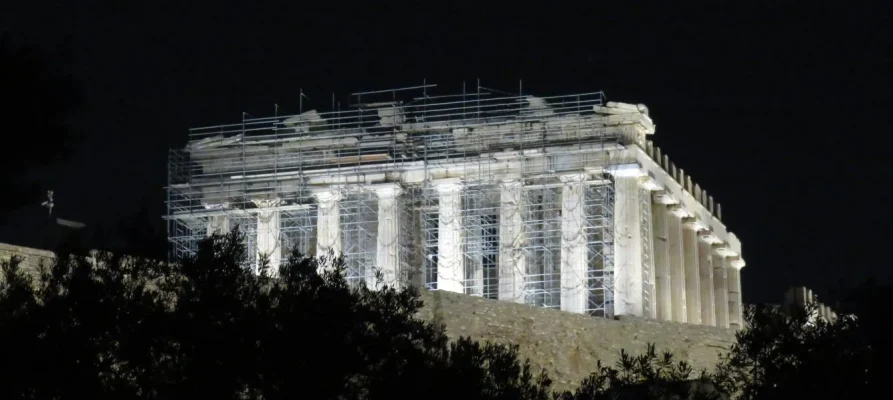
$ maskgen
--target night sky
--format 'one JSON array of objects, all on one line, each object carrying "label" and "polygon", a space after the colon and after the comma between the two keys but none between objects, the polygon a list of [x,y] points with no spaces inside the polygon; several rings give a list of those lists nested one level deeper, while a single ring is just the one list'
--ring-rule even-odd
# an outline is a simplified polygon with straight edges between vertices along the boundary
[{"label": "night sky", "polygon": [[[460,91],[463,80],[471,87],[477,77],[486,86],[516,93],[520,78],[526,94],[549,95],[604,90],[609,100],[647,104],[658,127],[653,141],[722,205],[725,224],[740,237],[747,265],[743,272],[744,302],[777,301],[789,285],[807,285],[822,293],[843,279],[852,284],[872,276],[887,281],[893,274],[887,250],[893,243],[890,211],[893,146],[886,144],[893,131],[893,22],[888,9],[847,4],[847,8],[821,8],[809,2],[791,8],[707,5],[609,8],[590,3],[584,8],[544,2],[462,8],[399,6],[358,9],[343,5],[325,9],[303,1],[261,6],[258,2],[147,2],[83,2],[5,6],[0,13],[0,29],[50,53],[60,69],[74,77],[84,96],[71,125],[85,134],[69,161],[35,172],[42,184],[56,189],[57,215],[95,225],[111,225],[147,206],[154,229],[163,230],[166,149],[183,147],[190,127],[238,122],[243,111],[255,116],[271,115],[276,102],[284,113],[297,113],[300,88],[311,98],[304,107],[328,110],[333,92],[344,105],[350,92],[437,83],[439,93]],[[21,132],[3,131],[4,145]]]}]

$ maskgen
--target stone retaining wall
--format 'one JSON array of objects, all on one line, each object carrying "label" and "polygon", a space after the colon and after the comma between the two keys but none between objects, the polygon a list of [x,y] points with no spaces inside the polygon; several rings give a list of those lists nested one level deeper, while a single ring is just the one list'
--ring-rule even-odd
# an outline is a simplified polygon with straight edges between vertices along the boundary
[{"label": "stone retaining wall", "polygon": [[712,369],[735,340],[733,330],[628,317],[613,320],[596,318],[549,309],[545,309],[446,292],[426,292],[421,293],[425,304],[418,317],[445,325],[447,333],[452,338],[464,336],[483,341],[519,345],[522,357],[529,358],[537,373],[542,367],[547,371],[556,389],[570,389],[595,370],[596,360],[612,367],[621,348],[634,355],[644,352],[648,343],[654,343],[658,352],[669,350],[680,360],[688,360],[695,370]]},{"label": "stone retaining wall", "polygon": [[9,261],[13,256],[22,259],[20,266],[27,271],[35,271],[41,262],[42,262],[49,266],[54,256],[53,252],[14,245],[0,243],[0,262]]}]

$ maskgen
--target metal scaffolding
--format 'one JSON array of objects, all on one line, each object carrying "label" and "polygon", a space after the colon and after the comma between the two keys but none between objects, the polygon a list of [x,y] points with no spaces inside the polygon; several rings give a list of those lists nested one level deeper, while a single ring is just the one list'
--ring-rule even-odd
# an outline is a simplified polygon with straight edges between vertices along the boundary
[{"label": "metal scaffolding", "polygon": [[344,275],[349,283],[355,285],[364,282],[371,287],[375,284],[375,275],[374,268],[377,262],[376,258],[378,218],[376,194],[364,190],[345,194],[340,202],[340,225],[342,230],[343,252],[346,270]]},{"label": "metal scaffolding", "polygon": [[423,262],[422,267],[424,287],[429,290],[437,290],[438,255],[439,239],[439,227],[438,198],[434,189],[429,186],[417,191],[420,196],[419,202],[420,224],[423,252]]},{"label": "metal scaffolding", "polygon": [[227,216],[230,218],[230,226],[237,227],[246,235],[246,257],[245,264],[253,268],[257,268],[257,256],[256,252],[257,246],[257,219],[255,216],[245,213],[234,213]]},{"label": "metal scaffolding", "polygon": [[608,317],[613,317],[614,291],[614,187],[612,181],[605,181],[587,185],[584,198],[585,204],[584,214],[585,218],[584,226],[587,252],[587,273],[588,305],[585,312],[593,316]]},{"label": "metal scaffolding", "polygon": [[[275,194],[293,204],[312,203],[307,188],[315,177],[336,172],[340,174],[388,172],[400,165],[417,164],[430,168],[459,162],[467,175],[486,179],[490,168],[489,153],[507,150],[517,151],[523,159],[526,154],[551,150],[548,163],[520,163],[517,172],[529,175],[570,168],[581,162],[564,160],[561,155],[587,151],[586,145],[617,141],[617,135],[606,128],[603,119],[595,115],[592,107],[604,103],[602,92],[542,98],[521,96],[489,98],[483,95],[466,94],[467,100],[457,100],[449,97],[438,103],[422,98],[405,103],[393,102],[356,105],[353,110],[321,113],[312,110],[293,116],[243,119],[242,123],[191,129],[189,144],[183,149],[171,150],[169,154],[168,217],[193,214],[218,206],[233,209],[253,209],[252,197],[259,194]],[[563,146],[566,151],[554,151],[553,146]]]},{"label": "metal scaffolding", "polygon": [[[439,194],[435,187],[436,170],[461,175],[461,246],[465,294],[494,298],[498,297],[500,262],[500,181],[511,175],[523,182],[521,216],[524,241],[520,248],[524,258],[523,302],[540,307],[561,308],[562,184],[560,175],[591,169],[594,177],[584,183],[583,233],[586,245],[586,314],[601,316],[613,316],[613,185],[609,177],[595,168],[610,163],[606,149],[622,141],[623,132],[608,127],[605,116],[596,113],[593,106],[604,106],[604,95],[600,92],[550,97],[502,96],[478,86],[477,92],[435,97],[427,92],[436,85],[408,88],[424,94],[400,102],[407,92],[401,89],[355,94],[357,102],[349,110],[309,111],[297,115],[260,118],[244,118],[240,123],[192,129],[186,149],[170,150],[167,197],[171,260],[177,260],[196,252],[196,243],[207,235],[210,218],[223,215],[230,219],[229,227],[237,225],[248,235],[248,265],[256,263],[257,215],[260,209],[280,212],[279,242],[284,254],[293,247],[311,256],[316,253],[318,204],[313,191],[324,187],[340,191],[340,238],[350,283],[370,282],[377,263],[378,200],[365,181],[348,178],[418,174],[420,178],[410,182],[404,178],[399,203],[399,279],[438,290]],[[276,198],[276,206],[258,206],[258,198]]]},{"label": "metal scaffolding", "polygon": [[498,281],[497,277],[499,249],[499,188],[493,185],[470,185],[462,191],[461,199],[462,207],[463,251],[464,255],[465,277],[464,285],[466,294],[496,299],[498,292]]},{"label": "metal scaffolding", "polygon": [[[317,214],[316,205],[311,204],[304,208],[299,208],[280,212],[281,227],[280,230],[280,247],[285,251],[290,251],[295,248],[303,254],[313,254],[316,241],[316,218]],[[248,227],[256,221],[246,221],[244,226]]]},{"label": "metal scaffolding", "polygon": [[522,212],[523,229],[526,241],[523,250],[526,257],[526,270],[523,289],[525,303],[546,308],[560,308],[560,282],[562,232],[561,215],[561,187],[529,186],[523,190],[523,202],[525,206]]}]

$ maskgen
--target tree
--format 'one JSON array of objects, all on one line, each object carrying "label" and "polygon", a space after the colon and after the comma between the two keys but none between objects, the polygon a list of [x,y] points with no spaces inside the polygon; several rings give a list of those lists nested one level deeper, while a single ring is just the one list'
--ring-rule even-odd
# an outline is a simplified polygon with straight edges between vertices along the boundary
[{"label": "tree", "polygon": [[879,381],[871,382],[877,359],[863,325],[858,318],[851,315],[841,316],[833,321],[811,318],[815,313],[815,305],[810,305],[804,310],[784,310],[777,306],[766,305],[747,308],[744,313],[747,329],[738,332],[729,357],[719,368],[729,371],[743,399],[832,398],[858,398],[872,392],[871,387],[878,388]]},{"label": "tree", "polygon": [[736,343],[712,373],[702,372],[698,378],[692,380],[692,370],[683,362],[674,363],[672,354],[665,353],[662,358],[657,356],[652,345],[644,355],[633,357],[622,351],[615,368],[598,366],[597,370],[572,394],[564,392],[563,399],[593,399],[646,398],[657,399],[724,398],[732,396],[739,399],[842,398],[874,397],[874,393],[883,393],[890,373],[888,360],[891,353],[890,338],[893,333],[890,322],[893,313],[888,306],[893,295],[893,286],[868,283],[849,291],[838,300],[840,316],[833,320],[817,319],[817,305],[811,304],[804,309],[784,309],[775,305],[750,306],[744,309],[745,329],[736,332]]},{"label": "tree", "polygon": [[708,400],[729,398],[728,394],[733,385],[728,374],[723,370],[712,373],[705,371],[695,374],[690,365],[684,361],[675,361],[672,353],[664,352],[661,357],[656,353],[654,345],[649,344],[645,353],[634,357],[622,349],[615,367],[603,366],[599,360],[595,372],[582,381],[581,385],[572,393],[568,391],[557,396],[558,400],[641,399],[701,399]]},{"label": "tree", "polygon": [[534,375],[528,363],[519,361],[516,347],[482,344],[463,338],[450,343],[442,328],[414,318],[421,305],[416,290],[351,288],[344,279],[341,260],[318,260],[293,252],[275,274],[263,263],[259,274],[245,267],[246,253],[241,232],[235,231],[227,235],[211,237],[200,244],[195,256],[175,265],[103,253],[87,256],[72,249],[59,249],[56,261],[37,270],[37,279],[16,260],[3,264],[0,292],[0,361],[8,372],[0,375],[0,398],[172,399],[177,398],[283,399],[300,397],[362,399],[439,396],[478,399],[548,399],[550,383],[544,374]]},{"label": "tree", "polygon": [[76,248],[60,248],[55,263],[33,270],[24,270],[17,259],[3,264],[0,288],[0,341],[5,344],[0,350],[0,358],[5,372],[0,379],[2,398],[73,398],[79,396],[98,398],[113,396],[130,399],[153,367],[152,354],[163,354],[167,343],[152,331],[164,327],[166,306],[161,293],[150,288],[148,283],[158,280],[165,271],[166,265],[143,260],[130,260],[106,254],[100,256],[102,268],[95,268],[87,256]]},{"label": "tree", "polygon": [[893,323],[893,310],[890,306],[893,302],[893,283],[879,283],[873,280],[869,280],[848,290],[843,291],[838,299],[834,302],[837,312],[842,315],[855,316],[856,320],[851,322],[857,323],[861,333],[861,337],[870,348],[870,354],[874,357],[868,372],[868,385],[883,385],[889,376],[893,376],[893,364],[880,360],[890,360],[893,355]]},{"label": "tree", "polygon": [[[243,234],[237,230],[201,241],[195,255],[176,264],[104,253],[88,253],[73,243],[57,250],[55,262],[32,270],[16,259],[0,264],[0,344],[0,398],[176,399],[181,398],[280,399],[301,397],[357,399],[446,397],[469,399],[546,399],[552,397],[549,378],[518,358],[518,347],[479,343],[464,337],[451,342],[441,327],[414,318],[422,305],[415,289],[351,287],[344,278],[341,259],[312,259],[293,251],[275,272],[262,259],[259,273],[248,267]],[[695,373],[684,361],[675,361],[671,353],[658,354],[653,346],[637,357],[622,351],[614,367],[601,366],[574,391],[554,395],[556,399],[649,398],[654,399],[727,398],[730,393],[745,399],[824,397],[852,397],[881,390],[889,347],[888,291],[861,289],[842,303],[856,312],[833,321],[809,320],[810,310],[792,313],[770,306],[746,308],[746,329],[740,331],[728,357],[714,372]]]}]

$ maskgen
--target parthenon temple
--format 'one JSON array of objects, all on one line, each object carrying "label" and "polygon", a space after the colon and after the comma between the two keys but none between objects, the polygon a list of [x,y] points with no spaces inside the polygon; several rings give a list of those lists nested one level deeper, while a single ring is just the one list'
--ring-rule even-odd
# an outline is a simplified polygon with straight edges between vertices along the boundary
[{"label": "parthenon temple", "polygon": [[480,87],[475,92],[434,96],[435,84],[418,87],[352,94],[352,105],[327,111],[302,110],[296,115],[247,118],[233,124],[192,129],[187,147],[170,151],[167,218],[172,261],[195,253],[199,240],[238,225],[245,234],[250,266],[255,267],[263,258],[276,268],[293,247],[311,256],[344,255],[347,281],[355,285],[417,286],[607,318],[623,315],[730,328],[742,327],[741,268],[745,266],[738,238],[724,226],[720,204],[648,139],[656,130],[646,105],[607,101],[601,92],[542,97],[523,94],[509,95]]}]

